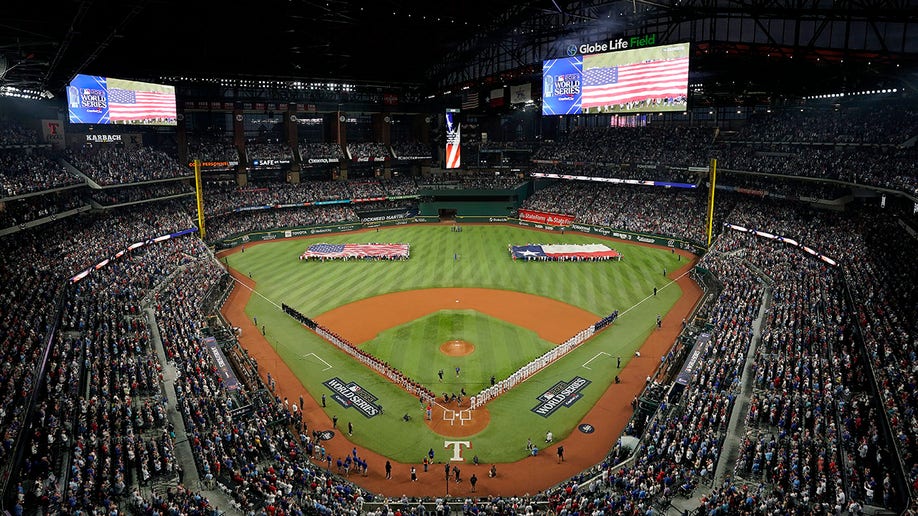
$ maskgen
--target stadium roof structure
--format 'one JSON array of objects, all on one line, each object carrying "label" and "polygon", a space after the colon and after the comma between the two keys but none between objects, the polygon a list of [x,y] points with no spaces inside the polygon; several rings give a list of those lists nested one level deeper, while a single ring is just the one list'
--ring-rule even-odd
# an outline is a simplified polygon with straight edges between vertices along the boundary
[{"label": "stadium roof structure", "polygon": [[70,0],[50,3],[13,1],[0,12],[0,87],[27,88],[56,96],[76,73],[155,81],[164,77],[355,81],[366,84],[409,85],[430,93],[516,81],[539,80],[541,60],[561,56],[571,44],[652,33],[663,43],[692,41],[694,58],[690,83],[703,84],[707,96],[738,97],[756,93],[802,95],[876,87],[902,87],[912,80],[918,85],[918,4],[913,0],[476,0],[446,2],[413,0],[264,0],[238,9],[217,1],[129,0],[115,1]]},{"label": "stadium roof structure", "polygon": [[167,76],[224,77],[308,78],[363,79],[409,83],[422,81],[424,69],[458,40],[468,36],[509,6],[525,7],[534,1],[466,0],[455,2],[426,2],[407,0],[263,0],[234,7],[227,3],[208,0],[181,2],[161,0],[141,0],[109,1],[72,0],[48,3],[19,1],[7,3],[0,13],[0,76],[6,86],[59,90],[77,73],[139,79]]}]

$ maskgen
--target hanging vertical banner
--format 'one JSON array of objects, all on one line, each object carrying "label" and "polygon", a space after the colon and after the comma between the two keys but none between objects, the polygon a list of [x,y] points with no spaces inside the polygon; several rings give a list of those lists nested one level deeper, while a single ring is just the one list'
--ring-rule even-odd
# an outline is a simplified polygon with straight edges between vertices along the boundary
[{"label": "hanging vertical banner", "polygon": [[460,133],[460,125],[458,119],[459,110],[453,109],[447,109],[445,118],[446,126],[446,169],[459,169],[461,164]]},{"label": "hanging vertical banner", "polygon": [[491,90],[489,104],[490,107],[499,107],[503,106],[505,102],[504,93],[504,88],[501,87]]},{"label": "hanging vertical banner", "polygon": [[531,101],[531,86],[530,82],[525,84],[510,86],[510,94],[511,104],[525,103]]}]

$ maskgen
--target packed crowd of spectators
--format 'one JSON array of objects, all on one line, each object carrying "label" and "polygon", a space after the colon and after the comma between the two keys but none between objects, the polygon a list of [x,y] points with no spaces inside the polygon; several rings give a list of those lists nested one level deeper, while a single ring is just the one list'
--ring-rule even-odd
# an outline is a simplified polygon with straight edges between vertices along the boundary
[{"label": "packed crowd of spectators", "polygon": [[192,219],[172,200],[155,205],[142,205],[118,211],[110,214],[89,212],[68,218],[62,223],[73,227],[67,231],[60,231],[60,226],[56,225],[49,227],[43,244],[49,253],[55,257],[58,269],[72,275],[96,264],[102,259],[108,258],[137,242],[142,242],[154,237],[193,227]]},{"label": "packed crowd of spectators", "polygon": [[892,104],[839,110],[785,110],[753,117],[748,124],[737,131],[717,131],[713,129],[670,125],[656,125],[637,128],[602,127],[598,128],[577,127],[564,138],[554,141],[545,141],[532,157],[537,161],[558,161],[571,165],[574,175],[597,175],[601,177],[619,177],[613,164],[654,165],[659,168],[644,171],[651,176],[668,168],[707,167],[711,158],[718,158],[718,168],[831,179],[860,184],[892,188],[915,194],[918,190],[918,150],[899,146],[918,133],[913,107]]},{"label": "packed crowd of spectators", "polygon": [[340,144],[334,143],[321,143],[302,141],[299,145],[299,149],[301,158],[301,162],[308,165],[311,159],[316,160],[326,160],[333,162],[344,160],[345,156]]},{"label": "packed crowd of spectators", "polygon": [[[745,174],[729,173],[722,173],[718,175],[717,182],[718,187],[734,188],[745,194],[762,197],[797,199],[804,198],[826,200],[834,200],[851,194],[851,190],[840,185],[820,183],[787,179],[770,178]],[[710,182],[705,177],[701,183],[707,188]]]},{"label": "packed crowd of spectators", "polygon": [[725,136],[728,140],[764,143],[818,143],[872,145],[899,145],[918,133],[918,113],[913,106],[891,103],[849,107],[837,109],[828,105],[814,106],[798,109],[776,110],[751,117],[748,124],[740,130]]},{"label": "packed crowd of spectators", "polygon": [[0,213],[0,229],[12,227],[46,217],[51,217],[60,213],[86,205],[86,201],[75,195],[66,194],[64,195],[46,195],[38,197],[30,197],[5,202],[4,208]]},{"label": "packed crowd of spectators", "polygon": [[[684,237],[700,241],[704,241],[704,223],[706,216],[706,193],[695,190],[669,189],[655,187],[619,185],[577,181],[560,181],[555,184],[540,190],[524,201],[521,208],[553,213],[573,215],[577,222],[623,230]],[[728,212],[733,201],[725,197],[716,205],[715,224],[723,220],[724,214]]]},{"label": "packed crowd of spectators", "polygon": [[[91,262],[107,257],[103,241],[111,236],[102,231],[83,233],[72,224],[58,222],[21,235],[17,239],[0,241],[4,247],[3,274],[17,280],[4,287],[2,305],[7,315],[0,322],[0,332],[4,337],[2,352],[16,355],[5,360],[3,390],[4,398],[0,419],[4,441],[2,449],[4,468],[16,468],[19,495],[14,512],[20,515],[25,508],[49,513],[111,512],[125,509],[131,504],[153,502],[128,489],[157,479],[174,480],[174,435],[164,413],[161,366],[155,354],[141,307],[142,297],[191,256],[207,251],[196,239],[186,238],[140,247],[87,276],[81,283],[66,286],[67,262],[62,263],[55,244],[76,240],[95,254]],[[45,380],[37,394],[31,415],[36,423],[29,434],[19,435],[47,337],[44,332],[54,328],[56,332],[50,344]],[[13,464],[10,456],[17,439],[24,439],[22,463]],[[62,298],[59,328],[54,326],[58,294]],[[139,228],[128,218],[120,218],[126,232]],[[206,499],[196,494],[199,509],[206,506]],[[97,222],[94,229],[101,230],[108,222]],[[131,215],[138,219],[150,214],[136,212]]]},{"label": "packed crowd of spectators", "polygon": [[698,183],[702,174],[707,175],[703,172],[690,172],[686,169],[680,169],[654,165],[629,166],[625,167],[615,164],[594,164],[586,163],[579,165],[557,163],[553,164],[539,163],[529,168],[530,174],[538,173],[547,174],[570,175],[603,178],[610,178],[647,181],[662,181],[694,184]]},{"label": "packed crowd of spectators", "polygon": [[381,179],[380,182],[384,190],[388,196],[399,196],[418,195],[418,185],[414,178],[410,176],[394,176],[389,179]]},{"label": "packed crowd of spectators", "polygon": [[84,174],[100,185],[128,184],[132,183],[190,176],[189,168],[181,164],[175,156],[151,147],[133,147],[110,145],[86,146],[76,149],[68,148],[65,159]]},{"label": "packed crowd of spectators", "polygon": [[[554,511],[644,514],[676,495],[699,496],[700,514],[857,513],[864,504],[893,508],[901,496],[899,470],[913,489],[918,487],[918,422],[915,418],[916,355],[918,270],[910,266],[918,247],[887,214],[854,209],[854,214],[817,213],[798,205],[723,196],[715,224],[726,221],[791,237],[840,261],[836,269],[790,246],[739,233],[725,232],[701,263],[725,285],[705,317],[713,327],[711,340],[701,351],[699,368],[681,395],[666,398],[654,416],[629,422],[625,435],[644,437],[632,462],[614,467],[625,454],[619,445],[596,472],[600,480],[581,487],[585,473],[544,495]],[[193,222],[176,202],[165,202],[109,213],[76,216],[0,242],[0,272],[8,281],[0,293],[0,355],[4,364],[0,394],[0,464],[8,464],[16,438],[29,439],[21,472],[23,497],[45,512],[114,512],[126,504],[143,513],[203,513],[211,509],[207,499],[182,486],[145,495],[130,486],[174,477],[175,441],[165,414],[161,370],[142,311],[144,297],[163,286],[156,298],[156,317],[168,356],[178,370],[179,403],[202,479],[219,483],[242,511],[342,513],[357,511],[370,496],[340,477],[361,467],[362,457],[329,457],[291,404],[267,391],[226,391],[202,342],[202,297],[223,273],[196,239],[184,238],[141,247],[93,272],[79,284],[64,287],[66,278],[146,238],[190,227]],[[580,222],[702,240],[705,198],[698,192],[562,181],[536,193],[523,207],[575,215]],[[229,213],[247,195],[262,205],[305,195],[344,199],[418,189],[413,178],[386,181],[324,182],[239,190],[232,182],[216,187],[217,213]],[[352,208],[335,205],[229,214],[209,221],[208,234],[218,239],[240,231],[357,220]],[[754,271],[766,274],[772,293],[753,360],[752,393],[731,478],[714,478],[764,288]],[[40,430],[27,436],[21,433],[27,403],[58,294],[63,296],[61,326],[52,343],[47,378],[33,410]],[[835,137],[837,142],[884,143],[871,137],[850,140],[851,123],[834,123],[816,138]],[[450,185],[502,185],[519,179],[456,175],[442,181]],[[735,140],[726,159],[774,159],[775,166],[792,156],[746,154]],[[848,153],[801,146],[826,161]],[[851,155],[873,156],[908,151],[857,149]],[[901,163],[904,181],[914,181],[914,164]],[[255,408],[242,418],[236,410],[247,405]],[[611,144],[597,156],[614,156]],[[350,458],[352,467],[332,468]],[[750,180],[745,187],[772,184]]]},{"label": "packed crowd of spectators", "polygon": [[276,141],[247,140],[245,147],[245,151],[247,159],[247,164],[251,165],[256,160],[285,160],[293,163],[293,152],[288,144]]},{"label": "packed crowd of spectators", "polygon": [[0,198],[9,197],[82,183],[81,179],[71,174],[47,151],[32,149],[28,151],[12,149],[0,150]]},{"label": "packed crowd of spectators", "polygon": [[92,199],[104,206],[124,203],[135,202],[149,201],[182,195],[190,195],[195,193],[193,187],[185,182],[171,182],[125,187],[116,189],[94,190],[91,195]]},{"label": "packed crowd of spectators", "polygon": [[[347,181],[324,181],[312,180],[294,184],[279,182],[268,182],[239,188],[233,180],[211,181],[204,184],[205,214],[217,217],[233,213],[240,208],[259,206],[268,206],[299,205],[321,201],[331,201],[379,198],[391,196],[417,195],[418,186],[412,177],[404,177],[385,180],[368,179]],[[361,208],[365,209],[368,205],[361,202]]]},{"label": "packed crowd of spectators", "polygon": [[480,143],[478,148],[482,151],[508,150],[519,151],[532,151],[538,147],[538,142],[532,141],[509,141],[487,140]]},{"label": "packed crowd of spectators", "polygon": [[299,208],[261,210],[232,213],[227,216],[210,220],[207,227],[207,240],[214,242],[236,234],[258,230],[300,227],[304,226],[342,223],[360,221],[358,217],[351,206],[341,205],[315,206]]},{"label": "packed crowd of spectators", "polygon": [[296,184],[277,182],[269,182],[239,188],[233,181],[205,183],[205,212],[209,215],[220,215],[230,213],[237,208],[255,206],[293,205],[320,201],[343,200],[353,198],[346,181],[306,181]]},{"label": "packed crowd of spectators", "polygon": [[526,180],[512,174],[499,174],[492,171],[478,171],[480,172],[457,173],[459,172],[431,175],[417,178],[418,188],[437,189],[508,189],[517,187]]},{"label": "packed crowd of spectators", "polygon": [[614,458],[621,455],[616,451],[593,473],[599,479],[579,489],[583,477],[576,477],[547,494],[554,512],[595,514],[599,511],[615,514],[639,515],[652,514],[675,496],[692,497],[698,488],[702,493],[712,483],[748,351],[752,341],[753,324],[761,305],[763,287],[754,274],[737,259],[715,249],[702,260],[702,266],[713,272],[725,284],[715,303],[705,315],[712,326],[711,337],[698,352],[697,362],[706,365],[695,370],[683,393],[666,397],[651,420],[645,421],[632,419],[625,431],[626,435],[644,436],[632,461],[617,466]]},{"label": "packed crowd of spectators", "polygon": [[729,144],[719,151],[719,167],[726,169],[831,179],[858,184],[878,186],[896,189],[915,194],[918,190],[918,151],[912,149],[856,147],[834,148],[826,146],[771,146],[764,148],[753,145],[739,144]]},{"label": "packed crowd of spectators", "polygon": [[349,191],[351,199],[364,199],[385,197],[387,193],[382,184],[376,180],[353,180],[347,182],[347,188]]},{"label": "packed crowd of spectators", "polygon": [[[915,381],[905,363],[914,352],[912,342],[917,329],[914,310],[904,309],[916,301],[915,271],[900,266],[918,247],[913,239],[901,238],[901,229],[883,213],[860,212],[854,215],[816,212],[800,207],[761,202],[745,203],[730,216],[736,223],[788,236],[835,258],[845,269],[833,268],[785,244],[732,233],[722,234],[718,240],[775,279],[774,299],[756,356],[755,392],[746,418],[747,428],[736,473],[752,480],[764,480],[798,502],[824,507],[829,512],[846,509],[855,513],[867,505],[891,508],[898,502],[896,455],[901,456],[908,484],[916,483],[915,437],[912,417],[916,400],[899,387]],[[844,281],[852,291],[854,313],[845,302]],[[887,418],[894,435],[885,433],[880,418]],[[872,378],[874,374],[881,398],[875,398]],[[855,327],[859,329],[867,348],[862,349]]]},{"label": "packed crowd of spectators", "polygon": [[545,160],[582,163],[627,164],[648,164],[678,166],[707,166],[711,156],[711,144],[714,139],[714,130],[709,128],[678,126],[648,126],[636,128],[604,127],[593,128],[583,127],[576,127],[565,139],[551,142],[546,140],[533,156],[533,160]]},{"label": "packed crowd of spectators", "polygon": [[204,348],[200,326],[196,323],[204,318],[201,306],[204,293],[224,272],[211,260],[201,260],[181,271],[157,297],[156,314],[168,359],[174,363],[179,372],[176,382],[178,405],[200,475],[206,484],[220,486],[232,499],[234,508],[245,513],[257,510],[270,514],[277,513],[347,514],[359,510],[364,498],[360,488],[334,475],[332,463],[338,466],[335,471],[343,475],[365,473],[368,464],[357,452],[344,457],[332,457],[302,419],[302,406],[273,394],[273,383],[261,384],[260,392],[253,392],[243,386],[231,391],[223,382],[209,351]]},{"label": "packed crowd of spectators", "polygon": [[771,489],[766,498],[781,496],[787,510],[824,513],[848,509],[846,487],[843,482],[842,435],[851,430],[864,430],[868,427],[840,430],[837,425],[839,408],[851,402],[850,384],[854,375],[864,373],[852,367],[855,363],[862,365],[855,354],[852,364],[850,331],[846,333],[848,314],[843,302],[839,271],[830,266],[780,242],[762,241],[751,235],[731,232],[720,235],[718,243],[721,248],[733,251],[765,273],[773,281],[772,302],[762,328],[762,335],[754,356],[754,388],[745,420],[746,428],[735,470],[738,477],[754,482],[765,482]]},{"label": "packed crowd of spectators", "polygon": [[392,150],[396,159],[409,160],[432,159],[433,155],[430,145],[415,141],[399,141],[392,144]]},{"label": "packed crowd of spectators", "polygon": [[208,135],[194,135],[188,139],[188,152],[189,160],[194,159],[200,159],[201,161],[232,162],[239,162],[239,154],[230,136]]},{"label": "packed crowd of spectators", "polygon": [[347,145],[347,152],[351,160],[357,160],[361,158],[386,159],[391,157],[390,151],[385,144],[378,142],[349,142]]},{"label": "packed crowd of spectators", "polygon": [[37,145],[41,143],[39,131],[35,129],[26,127],[17,121],[9,118],[0,118],[0,147]]}]

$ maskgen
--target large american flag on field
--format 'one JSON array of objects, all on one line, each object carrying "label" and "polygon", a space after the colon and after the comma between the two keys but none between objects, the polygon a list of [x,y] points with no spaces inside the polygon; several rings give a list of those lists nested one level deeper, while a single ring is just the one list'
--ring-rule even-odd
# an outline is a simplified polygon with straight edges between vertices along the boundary
[{"label": "large american flag on field", "polygon": [[689,57],[675,59],[650,61],[609,67],[592,68],[584,70],[583,75],[582,98],[581,107],[585,108],[623,104],[647,100],[686,97],[689,68]]},{"label": "large american flag on field", "polygon": [[176,119],[176,102],[174,93],[155,92],[113,88],[108,88],[108,95],[109,121],[141,120],[154,119]]},{"label": "large american flag on field", "polygon": [[335,258],[368,257],[405,258],[409,257],[410,244],[375,243],[363,244],[340,244],[320,243],[310,245],[305,252],[301,255],[301,259],[316,258],[322,258],[337,259]]}]

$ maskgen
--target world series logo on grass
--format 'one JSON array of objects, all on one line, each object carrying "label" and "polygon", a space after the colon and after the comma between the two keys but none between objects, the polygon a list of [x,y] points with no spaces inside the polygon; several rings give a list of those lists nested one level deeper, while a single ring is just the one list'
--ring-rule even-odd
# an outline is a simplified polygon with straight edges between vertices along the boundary
[{"label": "world series logo on grass", "polygon": [[338,377],[334,377],[322,383],[327,387],[333,391],[332,399],[339,403],[342,407],[346,408],[353,407],[366,417],[371,418],[382,412],[382,407],[376,402],[378,398],[355,382],[350,382],[346,383]]},{"label": "world series logo on grass", "polygon": [[557,383],[549,389],[537,397],[540,403],[531,409],[535,413],[547,418],[562,406],[570,407],[572,405],[583,397],[581,391],[592,382],[580,376],[577,376],[568,382],[561,381]]}]

